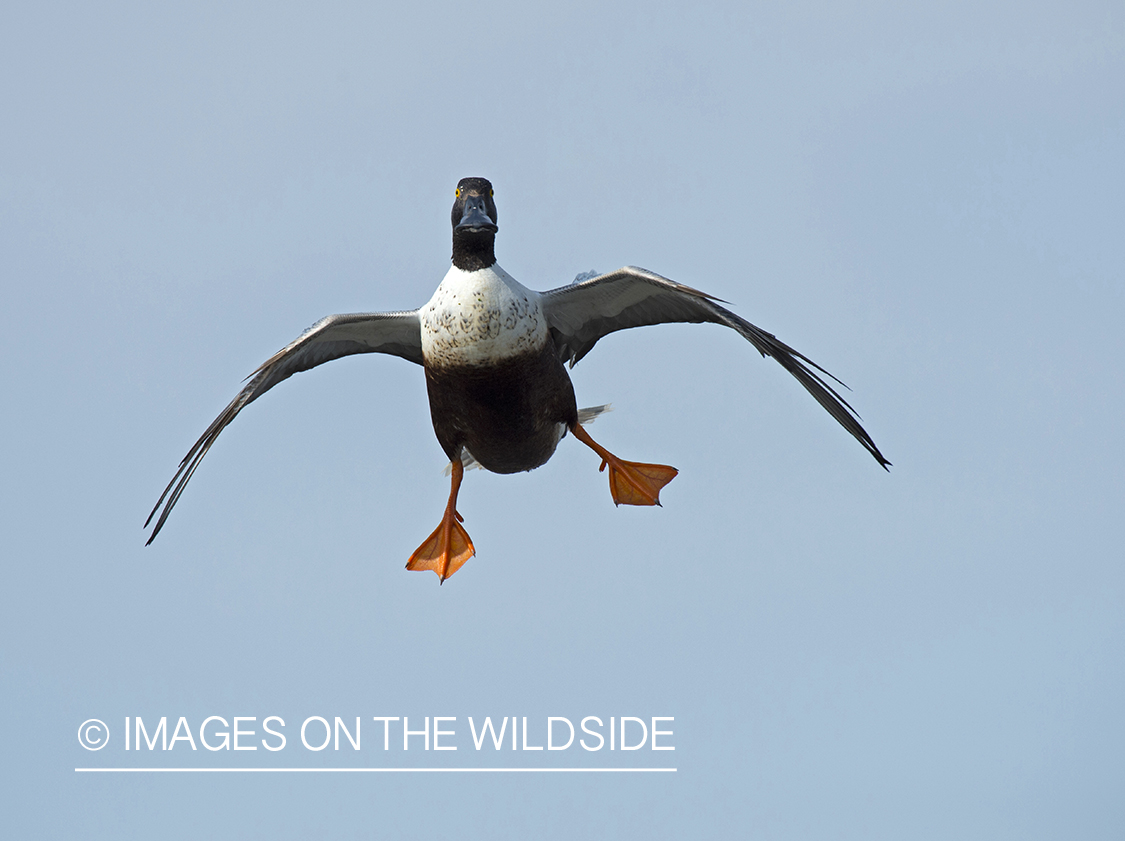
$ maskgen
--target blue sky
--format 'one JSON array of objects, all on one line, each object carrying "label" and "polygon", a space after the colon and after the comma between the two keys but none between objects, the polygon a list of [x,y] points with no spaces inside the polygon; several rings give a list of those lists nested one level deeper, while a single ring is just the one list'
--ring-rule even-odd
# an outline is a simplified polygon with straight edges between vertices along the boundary
[{"label": "blue sky", "polygon": [[[791,4],[783,10],[740,3],[662,4],[175,5],[42,3],[0,14],[0,248],[5,256],[0,509],[7,544],[0,595],[0,707],[9,725],[0,786],[5,822],[20,837],[668,837],[873,838],[1120,837],[1125,777],[1125,576],[1121,562],[1125,172],[1125,21],[1116,3]],[[676,465],[660,509],[614,509],[595,456],[569,438],[546,467],[516,477],[469,473],[458,505],[479,554],[443,586],[402,566],[439,519],[448,490],[419,369],[393,357],[352,357],[289,380],[245,411],[212,449],[159,539],[146,549],[141,523],[183,454],[256,366],[323,314],[418,307],[447,270],[453,186],[465,175],[488,176],[497,188],[499,263],[530,288],[554,288],[584,271],[636,264],[710,292],[836,374],[893,468],[887,475],[776,365],[718,326],[664,326],[609,336],[572,372],[580,405],[615,404],[591,432],[621,457]],[[529,719],[529,746],[544,745],[547,718],[671,718],[673,751],[475,751],[468,727],[486,717]],[[125,717],[200,727],[207,717],[265,719],[285,720],[284,751],[124,750]],[[676,767],[674,774],[85,774],[75,767],[511,767]],[[456,752],[384,750],[378,717],[452,717]],[[310,751],[299,744],[302,721],[362,718],[362,749]],[[89,753],[74,737],[91,717],[109,725],[108,747]]]}]

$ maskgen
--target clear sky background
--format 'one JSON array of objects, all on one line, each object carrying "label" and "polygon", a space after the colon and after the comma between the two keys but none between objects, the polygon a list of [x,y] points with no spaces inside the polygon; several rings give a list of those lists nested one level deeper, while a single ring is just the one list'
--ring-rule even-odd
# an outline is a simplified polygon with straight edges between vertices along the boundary
[{"label": "clear sky background", "polygon": [[[0,809],[9,837],[684,838],[1120,838],[1125,826],[1125,571],[1122,564],[1125,163],[1125,18],[1120,3],[755,4],[737,3],[150,4],[6,4],[0,18],[0,250],[3,256],[0,652]],[[731,331],[712,326],[664,326],[609,336],[573,372],[580,405],[615,404],[591,432],[622,457],[678,466],[660,509],[614,509],[595,455],[569,438],[546,467],[517,477],[469,473],[459,503],[479,555],[445,584],[402,566],[437,523],[449,491],[419,369],[395,357],[352,357],[289,380],[245,411],[212,449],[157,542],[146,549],[141,523],[185,452],[255,367],[323,314],[418,307],[448,269],[452,188],[465,175],[486,175],[497,187],[499,263],[530,288],[555,288],[583,271],[637,264],[710,292],[835,373],[893,467],[888,475],[787,375]],[[672,716],[674,752],[474,751],[467,718],[528,716],[530,745],[542,745],[546,717]],[[124,718],[199,724],[210,715],[285,719],[284,752],[124,751]],[[676,774],[84,774],[88,767],[676,767]],[[454,717],[456,752],[384,750],[374,716]],[[362,749],[306,751],[297,731],[308,716],[363,718]],[[109,724],[110,745],[88,753],[75,736],[90,717]]]}]

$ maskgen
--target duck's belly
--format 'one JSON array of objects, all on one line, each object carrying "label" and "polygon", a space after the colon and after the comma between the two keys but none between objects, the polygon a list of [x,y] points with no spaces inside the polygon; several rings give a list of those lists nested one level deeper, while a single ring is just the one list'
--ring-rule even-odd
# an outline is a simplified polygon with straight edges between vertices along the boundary
[{"label": "duck's belly", "polygon": [[549,340],[538,351],[514,356],[486,365],[425,366],[433,427],[440,443],[451,460],[460,457],[460,450],[463,445],[484,468],[497,473],[511,473],[535,469],[550,458],[567,426],[577,422],[577,409],[572,383]]}]

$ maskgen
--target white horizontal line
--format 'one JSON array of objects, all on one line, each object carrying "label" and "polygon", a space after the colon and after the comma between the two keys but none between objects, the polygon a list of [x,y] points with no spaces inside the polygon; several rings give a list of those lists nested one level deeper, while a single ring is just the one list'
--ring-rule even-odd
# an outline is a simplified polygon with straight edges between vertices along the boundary
[{"label": "white horizontal line", "polygon": [[453,767],[280,767],[275,768],[263,767],[123,767],[119,768],[105,767],[76,767],[74,772],[81,773],[303,773],[668,773],[678,771],[673,767]]}]

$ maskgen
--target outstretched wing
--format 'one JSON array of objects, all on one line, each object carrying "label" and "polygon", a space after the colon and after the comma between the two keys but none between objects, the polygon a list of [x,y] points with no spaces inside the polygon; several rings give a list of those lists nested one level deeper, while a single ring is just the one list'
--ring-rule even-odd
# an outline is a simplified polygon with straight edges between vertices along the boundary
[{"label": "outstretched wing", "polygon": [[552,336],[563,360],[572,367],[590,351],[599,339],[615,331],[641,326],[672,322],[717,323],[734,329],[747,340],[764,356],[772,357],[800,382],[825,409],[885,468],[889,465],[859,421],[857,413],[827,381],[825,376],[845,387],[841,381],[800,353],[766,332],[718,304],[719,299],[641,268],[625,267],[615,271],[542,293],[541,302]]},{"label": "outstretched wing", "polygon": [[243,408],[276,385],[294,374],[347,355],[376,352],[396,355],[420,365],[423,363],[419,318],[417,312],[334,314],[322,319],[269,359],[250,376],[246,385],[211,424],[186,455],[145,522],[146,529],[159,509],[160,513],[146,546],[154,540],[199,464],[224,428],[229,425]]}]

